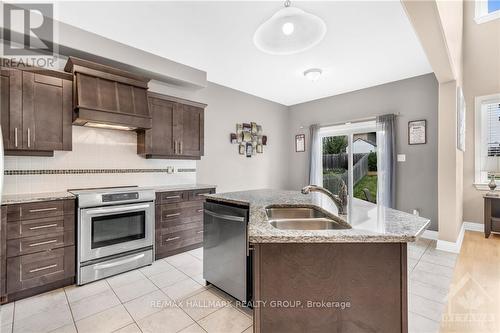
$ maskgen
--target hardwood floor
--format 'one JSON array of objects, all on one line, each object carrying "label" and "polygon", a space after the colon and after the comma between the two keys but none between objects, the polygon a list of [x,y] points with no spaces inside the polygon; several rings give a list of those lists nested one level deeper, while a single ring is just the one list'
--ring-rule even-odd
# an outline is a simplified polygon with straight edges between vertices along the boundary
[{"label": "hardwood floor", "polygon": [[465,333],[500,332],[500,235],[491,235],[488,239],[484,239],[484,233],[467,231],[465,235],[461,251],[455,269],[452,283],[448,297],[448,302],[441,323],[440,333],[464,332]]}]

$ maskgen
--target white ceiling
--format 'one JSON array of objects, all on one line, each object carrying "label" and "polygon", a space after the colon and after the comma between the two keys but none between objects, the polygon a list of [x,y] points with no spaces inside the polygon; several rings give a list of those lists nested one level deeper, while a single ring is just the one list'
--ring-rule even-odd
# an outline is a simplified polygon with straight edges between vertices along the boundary
[{"label": "white ceiling", "polygon": [[[184,64],[206,71],[210,81],[286,105],[290,105],[432,72],[430,65],[399,1],[292,2],[292,4],[323,18],[328,28],[325,39],[317,46],[300,54],[284,56],[269,55],[261,52],[252,44],[253,33],[259,25],[282,6],[281,2],[258,1],[254,2],[121,2],[58,2],[55,12],[57,18],[61,21]],[[317,66],[323,70],[323,75],[317,82],[311,82],[303,77],[303,70]]]}]

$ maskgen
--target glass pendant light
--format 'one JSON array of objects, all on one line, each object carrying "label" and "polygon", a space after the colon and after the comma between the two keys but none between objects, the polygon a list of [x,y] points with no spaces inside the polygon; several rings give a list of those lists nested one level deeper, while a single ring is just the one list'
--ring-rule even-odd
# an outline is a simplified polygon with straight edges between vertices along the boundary
[{"label": "glass pendant light", "polygon": [[253,40],[257,48],[266,53],[276,55],[287,55],[302,52],[311,48],[321,42],[326,33],[326,25],[322,19],[314,15],[295,7],[291,7],[291,2],[287,0],[284,5],[284,7],[259,26],[254,35]]}]

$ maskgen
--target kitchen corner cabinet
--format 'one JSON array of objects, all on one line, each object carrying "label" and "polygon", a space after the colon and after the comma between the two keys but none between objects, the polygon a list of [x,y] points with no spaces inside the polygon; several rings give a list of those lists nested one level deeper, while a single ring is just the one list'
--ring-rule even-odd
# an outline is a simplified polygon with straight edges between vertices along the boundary
[{"label": "kitchen corner cabinet", "polygon": [[151,129],[138,132],[138,144],[137,153],[147,158],[184,159],[200,159],[204,152],[204,110],[206,105],[169,96],[153,93],[149,93],[148,98],[153,124]]},{"label": "kitchen corner cabinet", "polygon": [[1,108],[0,112],[5,154],[12,155],[52,156],[54,150],[72,150],[72,78],[69,74],[47,70],[22,70],[2,67],[0,70],[1,74]]}]

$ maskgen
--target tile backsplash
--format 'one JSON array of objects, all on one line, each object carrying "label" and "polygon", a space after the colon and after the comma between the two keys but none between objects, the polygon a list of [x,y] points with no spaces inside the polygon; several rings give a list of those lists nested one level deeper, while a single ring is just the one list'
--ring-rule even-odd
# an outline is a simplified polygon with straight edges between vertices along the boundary
[{"label": "tile backsplash", "polygon": [[[55,191],[64,191],[71,188],[131,185],[138,185],[142,186],[159,185],[191,184],[196,182],[196,161],[181,160],[146,159],[136,154],[137,137],[135,132],[101,129],[72,126],[73,146],[72,151],[68,152],[56,151],[52,157],[6,156],[4,165],[5,173],[3,194],[33,193]],[[173,173],[166,172],[171,167],[175,168]]]}]

